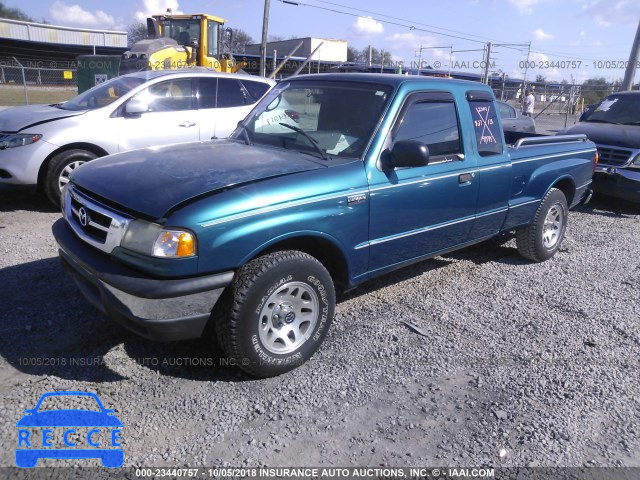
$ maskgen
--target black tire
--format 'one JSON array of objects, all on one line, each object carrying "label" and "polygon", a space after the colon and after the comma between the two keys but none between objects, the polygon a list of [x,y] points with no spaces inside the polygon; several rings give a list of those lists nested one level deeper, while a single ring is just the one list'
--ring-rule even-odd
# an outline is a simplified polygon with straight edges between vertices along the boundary
[{"label": "black tire", "polygon": [[44,192],[49,200],[56,206],[60,206],[61,176],[67,179],[71,170],[82,163],[95,159],[97,155],[90,151],[78,149],[73,149],[58,154],[52,158],[48,165],[43,186]]},{"label": "black tire", "polygon": [[333,318],[335,307],[335,290],[330,274],[318,260],[303,252],[290,250],[271,253],[253,260],[238,270],[231,285],[227,288],[213,312],[216,335],[220,346],[232,364],[257,377],[271,377],[290,371],[308,360],[317,350],[326,336]]},{"label": "black tire", "polygon": [[553,187],[544,198],[539,207],[531,224],[524,228],[517,231],[516,236],[517,247],[521,256],[535,262],[541,262],[550,258],[557,252],[564,237],[568,221],[568,207],[566,198],[563,192]]}]

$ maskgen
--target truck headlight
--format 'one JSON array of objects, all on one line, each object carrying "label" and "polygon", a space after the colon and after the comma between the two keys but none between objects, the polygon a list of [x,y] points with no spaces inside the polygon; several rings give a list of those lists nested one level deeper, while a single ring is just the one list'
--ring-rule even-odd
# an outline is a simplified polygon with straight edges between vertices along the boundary
[{"label": "truck headlight", "polygon": [[42,138],[42,134],[11,134],[0,137],[0,150],[22,146],[28,145],[36,142]]},{"label": "truck headlight", "polygon": [[122,240],[122,247],[144,254],[164,258],[174,258],[187,257],[196,255],[196,244],[195,235],[185,230],[172,228],[166,229],[157,224],[139,220],[134,220],[130,224]]},{"label": "truck headlight", "polygon": [[153,251],[153,256],[162,257],[185,257],[195,255],[195,238],[191,233],[180,230],[162,230],[159,234],[154,244]]}]

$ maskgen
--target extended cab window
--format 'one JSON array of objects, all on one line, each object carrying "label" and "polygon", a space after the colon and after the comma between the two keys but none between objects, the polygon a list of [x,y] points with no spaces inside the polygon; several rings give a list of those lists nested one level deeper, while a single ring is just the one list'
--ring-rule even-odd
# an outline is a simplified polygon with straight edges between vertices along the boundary
[{"label": "extended cab window", "polygon": [[480,98],[481,99],[473,99],[469,101],[475,133],[478,152],[481,156],[485,156],[501,154],[503,150],[503,136],[500,129],[494,101]]},{"label": "extended cab window", "polygon": [[444,157],[462,153],[459,131],[459,125],[454,101],[420,101],[411,105],[406,112],[393,138],[394,143],[401,140],[414,140],[419,141],[427,145],[429,149],[429,154],[432,159],[439,160],[433,157]]}]

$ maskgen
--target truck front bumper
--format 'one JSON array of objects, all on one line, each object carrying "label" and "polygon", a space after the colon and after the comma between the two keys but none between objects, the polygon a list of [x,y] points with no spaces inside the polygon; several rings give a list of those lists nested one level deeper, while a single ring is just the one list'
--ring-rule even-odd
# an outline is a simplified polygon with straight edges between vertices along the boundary
[{"label": "truck front bumper", "polygon": [[640,170],[626,169],[618,168],[614,167],[598,166],[593,177],[593,187],[595,191],[603,194],[623,199],[636,203],[640,203]]},{"label": "truck front bumper", "polygon": [[63,268],[69,273],[86,299],[108,317],[132,331],[148,339],[159,341],[181,340],[201,337],[213,307],[225,288],[233,279],[233,271],[204,276],[176,279],[158,279],[136,271],[112,260],[110,256],[88,245],[76,236],[64,219],[59,219],[51,228],[59,247],[59,253]]}]

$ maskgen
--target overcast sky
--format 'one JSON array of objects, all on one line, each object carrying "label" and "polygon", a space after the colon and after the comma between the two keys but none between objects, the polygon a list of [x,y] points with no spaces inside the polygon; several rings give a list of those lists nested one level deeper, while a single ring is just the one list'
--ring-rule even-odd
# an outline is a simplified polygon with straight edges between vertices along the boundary
[{"label": "overcast sky", "polygon": [[[640,0],[393,0],[299,0],[297,6],[271,0],[269,33],[287,38],[309,36],[347,40],[350,46],[361,48],[369,44],[393,53],[394,59],[408,63],[417,61],[416,52],[420,47],[448,47],[423,50],[423,58],[433,65],[437,61],[445,70],[449,64],[449,45],[455,50],[482,49],[485,42],[517,44],[531,42],[530,60],[537,62],[565,62],[528,71],[527,78],[540,74],[549,80],[574,79],[578,82],[600,75],[610,80],[621,79],[640,17]],[[106,2],[102,0],[7,0],[6,5],[20,8],[35,19],[45,18],[51,23],[60,25],[120,29],[151,14],[162,13],[169,7],[175,12],[214,14],[225,18],[228,26],[245,30],[258,42],[261,34],[264,0],[133,0],[126,2]],[[522,78],[524,71],[520,62],[526,59],[526,47],[495,47],[495,67],[514,77]],[[479,71],[474,63],[482,59],[482,52],[456,52],[453,59],[455,70]]]}]

